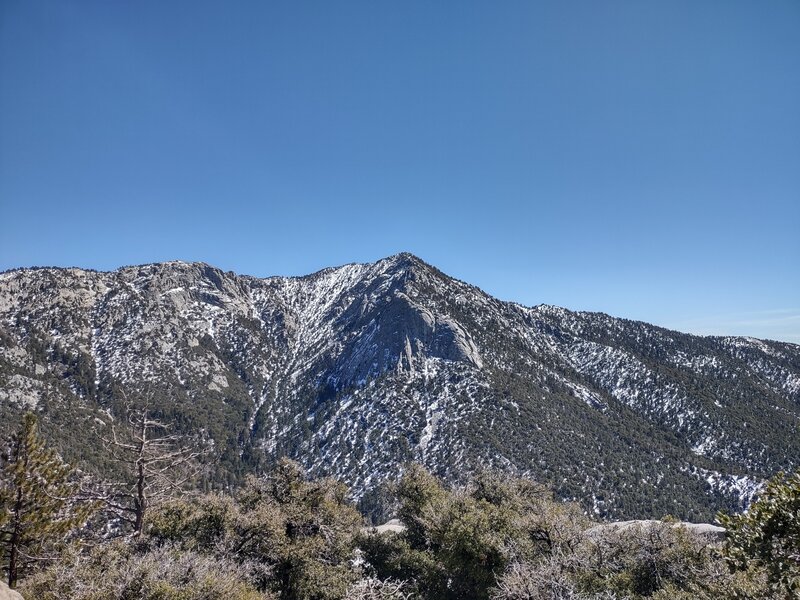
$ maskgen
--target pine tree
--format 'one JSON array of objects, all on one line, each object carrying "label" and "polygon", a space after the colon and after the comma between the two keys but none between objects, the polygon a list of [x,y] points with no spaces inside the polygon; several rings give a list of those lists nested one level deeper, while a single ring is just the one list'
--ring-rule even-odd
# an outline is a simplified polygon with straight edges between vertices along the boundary
[{"label": "pine tree", "polygon": [[776,597],[797,598],[800,594],[800,470],[790,475],[781,472],[769,481],[757,500],[743,514],[731,515],[720,513],[717,517],[721,525],[727,529],[726,542],[722,553],[732,567],[743,571],[753,566],[762,567],[766,570],[768,581]]},{"label": "pine tree", "polygon": [[9,587],[14,588],[21,573],[35,563],[49,558],[49,551],[77,527],[86,522],[94,508],[93,504],[76,501],[77,483],[72,479],[73,471],[52,449],[47,448],[37,432],[37,419],[31,412],[23,417],[20,428],[11,438],[0,459],[0,542],[3,563]]}]

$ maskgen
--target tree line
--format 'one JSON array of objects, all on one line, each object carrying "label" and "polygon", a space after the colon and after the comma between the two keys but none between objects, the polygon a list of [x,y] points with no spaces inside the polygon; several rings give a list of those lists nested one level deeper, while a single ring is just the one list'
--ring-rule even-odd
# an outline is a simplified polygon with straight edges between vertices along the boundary
[{"label": "tree line", "polygon": [[404,525],[389,533],[371,529],[350,500],[346,486],[332,479],[311,479],[297,463],[284,459],[235,490],[206,494],[189,492],[200,467],[196,450],[143,409],[129,412],[125,420],[97,424],[111,459],[118,465],[118,482],[100,482],[66,464],[39,436],[35,415],[27,413],[0,451],[0,569],[5,580],[29,599],[46,600],[266,600],[453,600],[471,597],[478,600],[591,599],[800,598],[800,473],[775,476],[746,513],[717,517],[728,532],[724,544],[712,544],[668,518],[625,527],[609,527],[592,521],[576,504],[557,501],[549,489],[532,481],[489,471],[477,473],[463,486],[450,487],[418,465],[410,464],[390,491],[393,513]]}]

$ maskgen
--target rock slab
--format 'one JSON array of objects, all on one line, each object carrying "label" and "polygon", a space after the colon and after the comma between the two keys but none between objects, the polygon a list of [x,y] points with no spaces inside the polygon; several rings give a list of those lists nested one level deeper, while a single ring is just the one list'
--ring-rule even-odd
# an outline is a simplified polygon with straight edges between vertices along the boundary
[{"label": "rock slab", "polygon": [[0,581],[0,600],[24,600],[21,594],[9,588],[4,582]]}]

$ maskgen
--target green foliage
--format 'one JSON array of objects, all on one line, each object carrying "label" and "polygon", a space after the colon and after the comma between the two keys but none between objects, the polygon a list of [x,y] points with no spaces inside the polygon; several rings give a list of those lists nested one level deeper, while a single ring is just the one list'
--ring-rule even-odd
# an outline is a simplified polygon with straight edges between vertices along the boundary
[{"label": "green foliage", "polygon": [[756,565],[767,570],[769,584],[774,592],[787,598],[800,596],[800,470],[791,475],[780,473],[768,482],[760,496],[744,514],[734,515],[719,514],[718,521],[729,531],[723,553],[732,568],[742,571]]},{"label": "green foliage", "polygon": [[601,526],[585,539],[576,552],[577,562],[580,566],[575,575],[581,590],[592,592],[611,591],[623,596],[640,597],[649,597],[661,590],[691,593],[698,597],[703,597],[701,581],[714,578],[704,576],[707,571],[718,575],[722,565],[709,553],[707,543],[680,526],[668,523],[644,522],[625,527]]},{"label": "green foliage", "polygon": [[[335,600],[528,600],[651,599],[659,600],[796,598],[793,586],[797,555],[797,476],[775,478],[746,516],[721,517],[731,531],[724,551],[674,518],[652,521],[593,525],[574,504],[555,501],[550,490],[529,480],[491,472],[478,473],[464,488],[450,488],[418,465],[411,465],[393,489],[396,513],[407,527],[397,534],[362,530],[362,518],[348,501],[346,487],[330,479],[309,480],[300,465],[283,458],[265,478],[252,478],[233,495],[218,493],[172,501],[151,512],[142,535],[125,541],[102,542],[87,552],[76,545],[63,547],[61,557],[42,570],[27,574],[20,587],[31,599],[54,600],[66,597],[76,600]],[[0,513],[6,531],[13,514]],[[359,548],[364,562],[356,561]],[[63,487],[65,497],[74,491]]]},{"label": "green foliage", "polygon": [[558,551],[537,559],[514,563],[502,575],[492,593],[493,600],[607,599],[712,600],[743,598],[765,600],[773,597],[766,586],[763,572],[753,571],[746,576],[731,574],[715,548],[706,540],[679,524],[645,521],[643,522],[599,525],[587,530],[578,544],[571,549],[563,547]]},{"label": "green foliage", "polygon": [[528,480],[505,477],[484,473],[479,475],[464,489],[448,490],[435,478],[420,467],[411,465],[397,486],[399,516],[408,528],[399,535],[366,535],[361,543],[367,560],[375,569],[379,577],[411,580],[426,598],[447,599],[466,598],[487,598],[498,573],[502,573],[512,561],[551,553],[557,548],[574,544],[578,534],[586,522],[574,506],[555,502],[550,492]]},{"label": "green foliage", "polygon": [[351,565],[354,554],[356,536],[362,524],[362,517],[346,502],[346,486],[331,480],[308,481],[299,465],[284,458],[267,477],[261,479],[251,478],[236,498],[214,495],[187,502],[176,502],[166,506],[153,517],[148,532],[152,544],[171,543],[190,551],[219,552],[243,564],[259,565],[252,578],[260,588],[274,590],[283,600],[324,600],[342,598],[358,575]]},{"label": "green foliage", "polygon": [[6,572],[9,586],[13,588],[20,576],[33,564],[48,557],[59,542],[63,542],[69,533],[84,523],[95,509],[94,504],[77,502],[73,499],[78,485],[72,480],[73,470],[51,449],[47,448],[37,431],[37,419],[31,412],[24,416],[18,431],[11,437],[10,442],[0,459],[0,541],[3,551],[3,567]]}]

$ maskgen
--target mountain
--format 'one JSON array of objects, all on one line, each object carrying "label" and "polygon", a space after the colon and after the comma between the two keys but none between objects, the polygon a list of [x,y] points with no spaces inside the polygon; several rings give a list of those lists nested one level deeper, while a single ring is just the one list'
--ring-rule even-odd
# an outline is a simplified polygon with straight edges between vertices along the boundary
[{"label": "mountain", "polygon": [[101,272],[72,268],[17,269],[0,274],[0,429],[9,430],[22,410],[38,408],[44,430],[67,458],[102,471],[104,457],[92,430],[98,414],[120,415],[127,403],[144,401],[181,431],[213,449],[214,468],[207,485],[229,485],[284,454],[296,458],[317,475],[333,475],[348,483],[366,510],[377,510],[380,486],[412,459],[453,480],[482,467],[502,468],[550,483],[562,497],[578,499],[601,518],[640,518],[673,514],[687,520],[710,519],[716,510],[743,508],[766,476],[800,465],[800,345],[735,337],[699,337],[597,313],[575,312],[548,305],[528,307],[495,299],[475,287],[452,278],[405,252],[370,264],[351,264],[300,277],[255,278],[222,271],[202,263],[167,262]]}]

